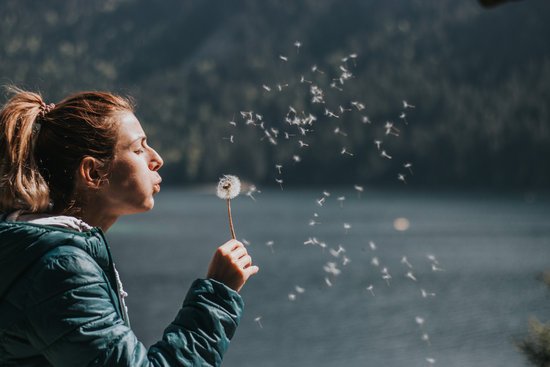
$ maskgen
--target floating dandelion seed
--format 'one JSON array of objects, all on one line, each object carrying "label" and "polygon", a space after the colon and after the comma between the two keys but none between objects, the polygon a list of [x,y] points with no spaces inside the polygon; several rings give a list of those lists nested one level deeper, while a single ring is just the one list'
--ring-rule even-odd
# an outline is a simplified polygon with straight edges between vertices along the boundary
[{"label": "floating dandelion seed", "polygon": [[412,269],[412,265],[409,262],[406,256],[403,256],[400,262],[403,264],[404,264],[408,267]]},{"label": "floating dandelion seed", "polygon": [[418,316],[415,317],[415,321],[418,325],[422,326],[424,324],[425,320],[422,318]]},{"label": "floating dandelion seed", "polygon": [[301,157],[298,155],[293,155],[292,159],[297,163],[299,163],[301,161]]},{"label": "floating dandelion seed", "polygon": [[412,169],[411,166],[412,168],[412,163],[408,162],[404,164],[403,167],[408,169],[410,172],[412,176],[413,173]]},{"label": "floating dandelion seed", "polygon": [[378,140],[374,140],[374,142],[375,146],[376,144],[377,150],[380,150],[380,146],[381,148],[382,141]]},{"label": "floating dandelion seed", "polygon": [[373,257],[371,260],[371,264],[374,266],[378,267],[380,265],[379,260],[377,257]]},{"label": "floating dandelion seed", "polygon": [[416,282],[417,280],[417,279],[412,272],[407,272],[405,276],[410,279]]},{"label": "floating dandelion seed", "polygon": [[406,181],[405,175],[400,173],[400,174],[397,175],[398,180],[403,182],[404,184],[408,183]]},{"label": "floating dandelion seed", "polygon": [[363,114],[362,119],[362,123],[367,124],[371,124],[371,122],[368,116],[364,116]]},{"label": "floating dandelion seed", "polygon": [[244,238],[242,240],[241,238],[241,242],[246,246],[249,246],[250,244],[250,242]]},{"label": "floating dandelion seed", "polygon": [[421,294],[423,298],[431,297],[435,297],[436,295],[435,293],[427,292],[426,290],[422,289],[421,290],[420,289],[421,293]]},{"label": "floating dandelion seed", "polygon": [[296,299],[296,295],[292,293],[288,294],[288,299],[291,301],[295,301]]},{"label": "floating dandelion seed", "polygon": [[339,127],[337,127],[333,130],[334,134],[345,136],[348,136],[347,133],[343,132]]},{"label": "floating dandelion seed", "polygon": [[431,267],[432,271],[435,272],[440,272],[445,270],[441,268],[440,268],[435,264],[432,264]]},{"label": "floating dandelion seed", "polygon": [[408,126],[407,118],[406,120],[406,115],[403,111],[399,116],[399,118],[403,120],[406,126],[407,124]]},{"label": "floating dandelion seed", "polygon": [[256,192],[260,193],[259,189],[258,191],[255,185],[251,185],[245,195],[249,197],[253,200],[256,201],[256,200],[253,195]]},{"label": "floating dandelion seed", "polygon": [[403,108],[415,108],[415,106],[408,103],[408,102],[404,100],[402,101],[403,103]]},{"label": "floating dandelion seed", "polygon": [[305,143],[301,140],[298,141],[298,142],[300,146],[300,148],[307,147],[309,147],[309,144]]},{"label": "floating dandelion seed", "polygon": [[369,241],[369,246],[371,249],[371,250],[375,251],[377,249],[376,245],[373,241]]},{"label": "floating dandelion seed", "polygon": [[341,245],[338,245],[338,249],[336,250],[331,248],[329,251],[330,254],[334,257],[338,258],[340,255],[340,254],[345,252],[345,248]]},{"label": "floating dandelion seed", "polygon": [[266,242],[266,246],[268,246],[273,254],[274,252],[273,248],[274,242],[275,241],[271,240]]},{"label": "floating dandelion seed", "polygon": [[328,277],[325,277],[324,279],[326,284],[327,284],[328,287],[332,287],[332,283]]},{"label": "floating dandelion seed", "polygon": [[257,316],[259,317],[254,318],[254,320],[258,325],[260,328],[264,328],[263,327],[261,323],[262,316]]},{"label": "floating dandelion seed", "polygon": [[282,179],[275,179],[275,180],[280,186],[282,192],[283,190],[283,185],[282,187],[283,181]]},{"label": "floating dandelion seed", "polygon": [[317,65],[313,65],[311,68],[312,73],[313,72],[317,72],[319,73],[324,74],[324,72],[317,68],[319,67]]},{"label": "floating dandelion seed", "polygon": [[270,90],[272,89],[268,86],[264,84],[263,86],[262,84],[263,89],[267,91],[268,92],[272,91]]},{"label": "floating dandelion seed", "polygon": [[315,226],[316,224],[320,224],[320,222],[316,222],[314,219],[310,219],[309,224],[311,226]]},{"label": "floating dandelion seed", "polygon": [[222,137],[222,139],[227,140],[229,140],[230,143],[234,143],[234,135],[230,135],[230,137]]},{"label": "floating dandelion seed", "polygon": [[384,279],[387,283],[388,286],[390,286],[390,281],[392,278],[392,277],[389,273],[388,269],[387,268],[383,268],[382,271],[382,279]]},{"label": "floating dandelion seed", "polygon": [[382,150],[381,155],[380,153],[381,157],[389,159],[393,159],[392,158],[390,155],[389,156],[385,150]]},{"label": "floating dandelion seed", "polygon": [[296,52],[299,53],[299,50],[302,45],[303,44],[299,41],[296,41],[294,44],[294,45],[296,48]]},{"label": "floating dandelion seed", "polygon": [[326,191],[324,191],[322,192],[323,196],[328,197],[330,197],[331,193],[330,195],[330,192]]},{"label": "floating dandelion seed", "polygon": [[341,196],[337,198],[338,199],[336,200],[340,202],[340,206],[343,207],[343,203],[346,199],[346,197],[345,196]]},{"label": "floating dandelion seed", "polygon": [[279,174],[283,174],[281,173],[282,165],[278,164],[277,164],[276,163],[275,167],[278,171]]},{"label": "floating dandelion seed", "polygon": [[339,275],[341,272],[341,270],[336,267],[336,263],[332,262],[327,262],[327,263],[323,268],[325,272],[332,274],[335,276]]},{"label": "floating dandelion seed", "polygon": [[371,296],[375,296],[374,290],[373,290],[374,288],[372,284],[370,284],[366,289],[373,295]]},{"label": "floating dandelion seed", "polygon": [[344,223],[343,226],[345,230],[346,235],[347,234],[349,229],[351,229],[351,225],[347,223]]},{"label": "floating dandelion seed", "polygon": [[434,358],[428,357],[427,356],[426,361],[431,365],[435,364],[436,360]]},{"label": "floating dandelion seed", "polygon": [[421,339],[427,343],[429,345],[431,345],[429,337],[430,336],[426,333],[422,334],[422,335]]},{"label": "floating dandelion seed", "polygon": [[226,200],[228,211],[229,225],[232,239],[236,239],[232,218],[231,211],[230,200],[234,198],[239,195],[241,186],[240,181],[237,176],[229,175],[224,175],[220,180],[217,187],[217,196],[222,199]]},{"label": "floating dandelion seed", "polygon": [[354,184],[354,188],[358,193],[358,198],[362,197],[361,196],[361,194],[364,190],[363,186],[355,185]]},{"label": "floating dandelion seed", "polygon": [[317,200],[316,199],[316,203],[320,206],[323,206],[324,203],[326,199],[327,198],[323,197]]},{"label": "floating dandelion seed", "polygon": [[295,287],[296,292],[300,294],[302,294],[306,291],[305,290],[304,288],[297,285]]},{"label": "floating dandelion seed", "polygon": [[302,75],[301,74],[300,83],[307,83],[311,84],[312,82],[312,81],[305,79],[306,78]]},{"label": "floating dandelion seed", "polygon": [[340,154],[343,155],[355,156],[354,155],[354,154],[346,150],[348,149],[345,147],[344,146],[341,150]]},{"label": "floating dandelion seed", "polygon": [[356,101],[352,101],[351,104],[353,106],[359,111],[364,110],[366,108],[364,104]]},{"label": "floating dandelion seed", "polygon": [[285,62],[289,61],[288,60],[288,57],[281,55],[279,55],[279,59]]},{"label": "floating dandelion seed", "polygon": [[351,262],[351,261],[347,256],[343,256],[342,261],[342,266],[346,266],[347,264]]}]

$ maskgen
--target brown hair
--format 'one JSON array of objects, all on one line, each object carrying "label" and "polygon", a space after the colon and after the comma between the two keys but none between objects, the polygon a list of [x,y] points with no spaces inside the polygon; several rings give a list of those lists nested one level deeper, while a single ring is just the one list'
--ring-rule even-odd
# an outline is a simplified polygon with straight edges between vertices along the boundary
[{"label": "brown hair", "polygon": [[106,92],[81,92],[70,96],[54,106],[47,108],[40,94],[24,91],[11,86],[10,91],[13,95],[0,111],[0,212],[10,210],[21,209],[31,212],[44,212],[51,208],[55,212],[70,214],[78,211],[74,193],[75,185],[75,174],[82,159],[86,156],[97,158],[105,165],[107,171],[112,160],[117,139],[118,123],[112,118],[116,113],[126,111],[133,112],[133,104],[129,99]]}]

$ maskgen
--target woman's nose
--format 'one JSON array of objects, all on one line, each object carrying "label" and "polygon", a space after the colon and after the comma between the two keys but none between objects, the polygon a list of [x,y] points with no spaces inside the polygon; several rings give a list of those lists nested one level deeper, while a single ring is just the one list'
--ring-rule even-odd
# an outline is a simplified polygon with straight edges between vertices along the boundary
[{"label": "woman's nose", "polygon": [[162,167],[163,163],[163,159],[162,158],[155,150],[151,148],[152,154],[151,161],[150,159],[149,165],[149,169],[153,171],[157,171],[158,170]]}]

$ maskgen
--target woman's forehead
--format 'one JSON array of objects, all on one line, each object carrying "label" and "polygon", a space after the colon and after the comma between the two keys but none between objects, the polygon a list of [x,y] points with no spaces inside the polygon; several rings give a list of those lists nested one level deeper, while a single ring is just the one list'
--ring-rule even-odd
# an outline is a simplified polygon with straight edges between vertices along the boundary
[{"label": "woman's forehead", "polygon": [[123,144],[128,144],[141,137],[145,137],[145,134],[139,121],[133,113],[129,112],[121,112],[117,117],[119,125],[118,132],[118,143]]}]

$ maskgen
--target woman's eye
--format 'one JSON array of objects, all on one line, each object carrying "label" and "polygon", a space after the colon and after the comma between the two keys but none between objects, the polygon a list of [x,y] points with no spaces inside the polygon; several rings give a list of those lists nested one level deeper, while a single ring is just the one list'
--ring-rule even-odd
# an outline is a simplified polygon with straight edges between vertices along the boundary
[{"label": "woman's eye", "polygon": [[139,149],[135,151],[136,154],[140,154],[144,153],[144,149],[140,149],[142,148]]}]

